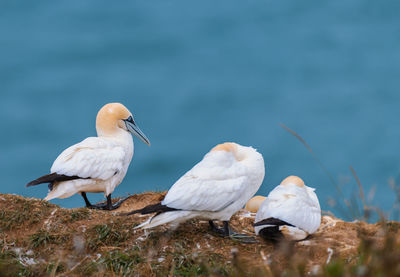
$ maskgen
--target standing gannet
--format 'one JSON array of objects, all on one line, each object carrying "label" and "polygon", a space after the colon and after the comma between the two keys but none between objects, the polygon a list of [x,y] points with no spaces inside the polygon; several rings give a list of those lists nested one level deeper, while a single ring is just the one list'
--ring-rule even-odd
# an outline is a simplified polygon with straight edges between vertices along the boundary
[{"label": "standing gannet", "polygon": [[[265,172],[263,156],[251,147],[247,147],[234,143],[225,143],[216,146],[208,153],[204,157],[201,161],[179,179],[170,189],[162,202],[128,213],[129,214],[139,213],[143,214],[156,213],[156,215],[136,228],[152,228],[165,223],[180,223],[192,218],[200,218],[208,220],[212,230],[222,235],[227,236],[233,234],[229,227],[228,222],[233,214],[242,208],[246,203],[258,190],[263,180]],[[219,228],[214,224],[214,220],[224,221],[224,229]]]},{"label": "standing gannet", "polygon": [[310,234],[314,233],[320,225],[321,221],[321,211],[318,199],[314,191],[315,189],[306,186],[301,178],[294,176],[289,176],[279,185],[273,189],[262,203],[255,217],[255,233],[267,239],[277,240],[283,237],[290,240],[300,240],[304,239]]},{"label": "standing gannet", "polygon": [[[150,146],[150,142],[136,124],[132,115],[126,107],[119,103],[109,103],[102,107],[97,115],[96,122],[96,129],[98,137],[90,137],[64,150],[57,158],[51,167],[50,174],[41,177],[27,184],[28,187],[44,183],[49,183],[49,192],[45,199],[48,201],[55,198],[66,198],[71,196],[76,193],[81,193],[88,208],[112,210],[118,208],[125,199],[121,200],[112,206],[111,194],[124,178],[133,155],[134,149],[133,139],[131,133]],[[103,192],[107,198],[107,204],[102,204],[92,205],[88,200],[86,196],[86,192],[93,193]]]}]

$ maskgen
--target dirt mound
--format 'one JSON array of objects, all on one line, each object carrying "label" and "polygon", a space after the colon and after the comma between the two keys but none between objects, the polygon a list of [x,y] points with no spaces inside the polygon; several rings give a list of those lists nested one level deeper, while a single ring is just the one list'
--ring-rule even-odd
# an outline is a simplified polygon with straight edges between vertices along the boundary
[{"label": "dirt mound", "polygon": [[[318,232],[301,242],[275,244],[261,240],[256,244],[243,244],[231,239],[219,237],[210,232],[208,222],[196,220],[189,221],[172,230],[164,226],[149,231],[135,230],[134,227],[146,220],[148,216],[135,215],[129,216],[119,216],[119,214],[159,202],[166,194],[150,192],[132,195],[119,209],[112,212],[91,210],[85,208],[73,209],[65,209],[41,200],[11,195],[0,194],[0,250],[0,276],[14,276],[18,273],[23,276],[57,275],[64,276],[84,276],[101,274],[105,276],[125,275],[156,276],[230,275],[269,274],[282,273],[295,265],[307,272],[323,274],[325,265],[334,261],[341,261],[348,264],[354,264],[360,261],[360,247],[367,241],[377,249],[384,248],[389,233],[394,240],[393,245],[400,244],[400,224],[396,222],[369,224],[362,222],[345,222],[331,216],[324,215]],[[231,219],[231,225],[235,230],[253,235],[254,215],[242,209]]]}]

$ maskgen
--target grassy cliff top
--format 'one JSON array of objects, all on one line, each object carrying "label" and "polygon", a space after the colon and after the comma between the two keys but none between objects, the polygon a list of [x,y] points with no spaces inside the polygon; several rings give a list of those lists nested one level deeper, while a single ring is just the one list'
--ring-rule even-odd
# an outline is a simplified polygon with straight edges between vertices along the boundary
[{"label": "grassy cliff top", "polygon": [[[365,276],[381,273],[391,276],[400,275],[400,222],[385,222],[373,224],[362,222],[344,222],[332,216],[324,215],[318,231],[306,240],[294,243],[285,243],[275,244],[261,240],[256,244],[242,244],[231,239],[217,236],[210,232],[207,221],[193,220],[181,225],[173,231],[165,226],[146,231],[132,229],[149,217],[140,215],[118,216],[118,213],[133,210],[162,200],[165,194],[150,192],[131,196],[118,210],[112,212],[91,210],[85,208],[67,209],[36,199],[0,193],[0,276],[200,276],[282,276],[301,276],[308,274],[319,276],[337,276],[354,275]],[[254,234],[253,224],[255,216],[242,210],[232,217],[231,226],[237,231]]]}]

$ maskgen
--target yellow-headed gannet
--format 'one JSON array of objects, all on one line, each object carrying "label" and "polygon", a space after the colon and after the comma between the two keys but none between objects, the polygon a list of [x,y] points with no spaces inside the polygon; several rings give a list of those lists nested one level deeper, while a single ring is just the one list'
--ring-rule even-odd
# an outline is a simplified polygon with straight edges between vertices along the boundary
[{"label": "yellow-headed gannet", "polygon": [[[48,201],[55,198],[66,198],[71,196],[76,193],[81,193],[88,208],[112,210],[118,208],[125,198],[112,206],[111,195],[116,186],[120,184],[125,176],[133,155],[134,149],[133,139],[131,133],[150,146],[150,142],[136,124],[132,115],[126,107],[119,103],[109,103],[102,107],[97,115],[96,122],[97,137],[90,137],[68,148],[61,153],[54,162],[50,170],[51,174],[43,176],[27,184],[27,186],[32,186],[44,183],[49,183],[49,192],[45,199]],[[102,204],[92,205],[88,200],[86,196],[86,192],[93,193],[103,192],[107,198],[107,204]]]},{"label": "yellow-headed gannet", "polygon": [[[169,223],[177,224],[192,218],[200,218],[209,220],[212,230],[224,236],[228,236],[234,233],[229,228],[228,222],[233,214],[242,208],[246,203],[257,191],[262,183],[265,172],[263,156],[251,147],[247,147],[234,143],[225,143],[216,146],[210,152],[205,155],[203,159],[177,181],[170,189],[162,202],[128,213],[130,214],[139,213],[143,214],[156,213],[156,215],[136,228],[152,228],[162,224]],[[213,220],[223,221],[225,227],[221,229],[214,224]]]},{"label": "yellow-headed gannet", "polygon": [[266,239],[277,240],[281,238],[285,238],[289,240],[300,240],[304,239],[310,234],[314,233],[320,225],[321,221],[321,211],[318,199],[313,188],[307,187],[304,183],[302,179],[296,176],[289,176],[279,185],[273,189],[262,203],[256,215],[254,227],[256,234]]},{"label": "yellow-headed gannet", "polygon": [[248,201],[245,207],[245,211],[246,210],[252,213],[256,213],[264,200],[266,199],[266,197],[258,195],[256,196],[255,196]]}]

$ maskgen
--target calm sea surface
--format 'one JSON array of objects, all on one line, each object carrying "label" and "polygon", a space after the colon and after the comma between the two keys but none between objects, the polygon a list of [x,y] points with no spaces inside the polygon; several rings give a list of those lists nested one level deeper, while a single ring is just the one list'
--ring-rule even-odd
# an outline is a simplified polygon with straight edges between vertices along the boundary
[{"label": "calm sea surface", "polygon": [[[296,138],[278,125],[283,123],[301,135],[311,146],[315,154],[340,186],[346,198],[358,197],[358,188],[349,168],[354,167],[372,204],[388,212],[395,202],[395,194],[389,185],[390,178],[400,179],[400,1],[371,1],[363,0],[329,1],[160,1],[56,1],[48,0],[22,1],[17,0],[0,2],[0,192],[43,198],[47,191],[46,185],[25,189],[27,182],[48,172],[54,160],[63,149],[95,134],[95,119],[98,109],[107,102],[121,101],[132,111],[138,124],[152,142],[151,148],[135,139],[135,154],[126,178],[113,195],[118,196],[152,190],[166,190],[216,144],[230,140],[255,147],[263,154],[266,162],[266,177],[259,193],[266,194],[285,177],[292,174],[301,176],[309,186],[315,187],[323,209],[339,213],[338,208],[329,206],[330,198],[342,203],[342,198],[314,158]],[[65,207],[81,207],[84,203],[79,195],[66,199],[53,201]],[[88,195],[93,200],[102,200],[102,195]]]}]

